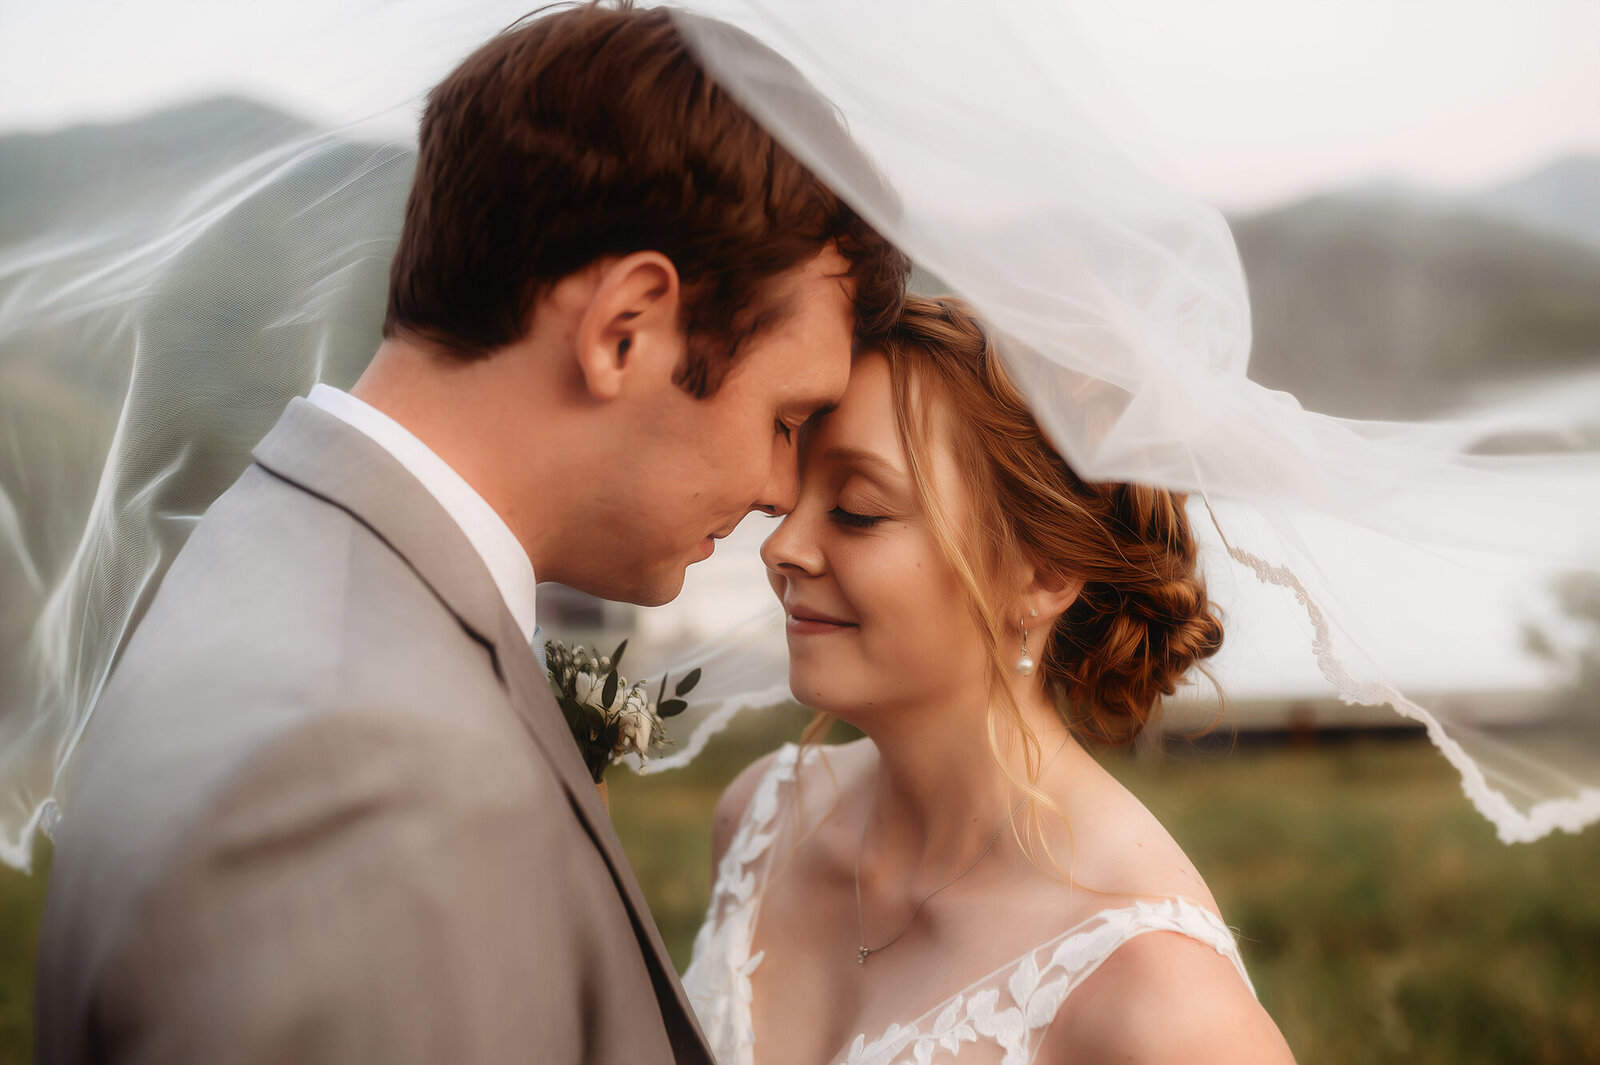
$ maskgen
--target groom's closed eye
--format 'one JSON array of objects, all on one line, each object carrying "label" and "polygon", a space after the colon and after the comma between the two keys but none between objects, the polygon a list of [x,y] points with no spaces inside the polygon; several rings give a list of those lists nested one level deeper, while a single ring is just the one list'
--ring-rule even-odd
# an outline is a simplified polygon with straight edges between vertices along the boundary
[{"label": "groom's closed eye", "polygon": [[837,403],[826,403],[815,408],[799,427],[799,443],[801,448],[805,447],[806,443],[817,428],[826,417],[837,409]]},{"label": "groom's closed eye", "polygon": [[814,403],[793,404],[782,410],[775,419],[774,428],[776,433],[782,436],[786,443],[793,443],[796,433],[803,432],[806,426],[815,420],[825,406],[831,410],[831,405],[820,406]]}]

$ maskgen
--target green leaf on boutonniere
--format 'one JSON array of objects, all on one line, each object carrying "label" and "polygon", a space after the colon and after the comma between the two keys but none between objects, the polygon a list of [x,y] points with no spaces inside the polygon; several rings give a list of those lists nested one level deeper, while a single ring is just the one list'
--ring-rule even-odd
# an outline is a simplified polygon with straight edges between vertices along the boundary
[{"label": "green leaf on boutonniere", "polygon": [[[654,706],[648,699],[647,690],[642,684],[629,685],[617,669],[630,642],[625,638],[609,657],[598,657],[590,646],[568,645],[556,640],[546,640],[547,678],[560,710],[595,782],[600,782],[605,771],[628,754],[647,760],[650,753],[670,743],[661,719],[681,714],[689,707],[683,697],[702,680],[701,668],[692,669],[673,686],[670,676],[662,676]],[[671,687],[677,697],[667,697]]]}]

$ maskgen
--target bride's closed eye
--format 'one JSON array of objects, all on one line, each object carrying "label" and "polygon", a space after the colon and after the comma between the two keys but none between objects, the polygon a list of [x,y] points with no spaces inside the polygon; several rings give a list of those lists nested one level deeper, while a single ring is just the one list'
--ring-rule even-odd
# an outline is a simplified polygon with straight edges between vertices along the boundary
[{"label": "bride's closed eye", "polygon": [[842,507],[836,505],[829,513],[829,518],[841,525],[856,528],[869,528],[874,526],[885,519],[881,516],[865,515],[846,510]]}]

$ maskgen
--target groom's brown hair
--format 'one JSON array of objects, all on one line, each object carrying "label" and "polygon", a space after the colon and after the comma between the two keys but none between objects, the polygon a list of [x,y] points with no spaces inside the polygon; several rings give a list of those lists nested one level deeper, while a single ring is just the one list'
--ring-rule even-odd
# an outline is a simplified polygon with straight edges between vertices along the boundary
[{"label": "groom's brown hair", "polygon": [[[392,271],[384,336],[407,335],[463,357],[481,357],[525,335],[535,300],[548,286],[604,256],[654,249],[670,257],[680,274],[688,355],[676,381],[697,397],[715,392],[745,341],[782,318],[764,289],[776,275],[808,261],[832,243],[850,263],[858,333],[869,340],[885,333],[900,309],[907,267],[906,259],[777,142],[701,69],[668,12],[623,2],[538,11],[480,47],[431,93],[422,123],[417,170]],[[826,130],[858,175],[874,175],[828,102],[810,92],[790,95],[812,130]]]}]

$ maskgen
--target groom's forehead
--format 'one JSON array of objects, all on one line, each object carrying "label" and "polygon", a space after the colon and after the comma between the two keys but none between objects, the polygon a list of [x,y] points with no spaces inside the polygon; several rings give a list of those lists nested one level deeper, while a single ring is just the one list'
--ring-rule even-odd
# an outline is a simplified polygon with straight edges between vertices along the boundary
[{"label": "groom's forehead", "polygon": [[751,350],[745,354],[765,372],[773,374],[784,402],[809,402],[813,410],[819,405],[836,403],[845,388],[855,350],[856,321],[851,280],[832,273],[833,263],[822,255],[788,272],[763,294],[763,306],[749,335]]}]

